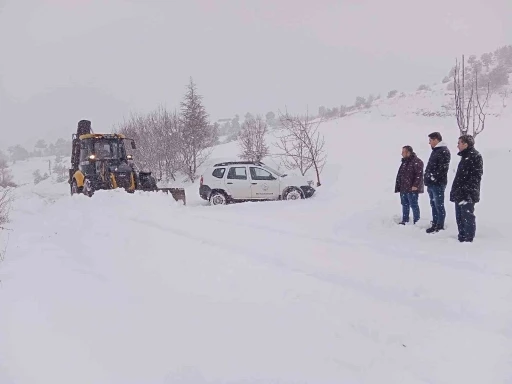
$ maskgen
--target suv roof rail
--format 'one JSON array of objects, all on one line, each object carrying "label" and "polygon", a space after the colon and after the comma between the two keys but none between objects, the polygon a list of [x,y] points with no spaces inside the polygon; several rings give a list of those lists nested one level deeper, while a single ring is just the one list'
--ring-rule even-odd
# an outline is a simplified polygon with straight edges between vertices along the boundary
[{"label": "suv roof rail", "polygon": [[263,166],[264,164],[264,163],[256,161],[229,161],[227,162],[223,162],[215,164],[214,163],[214,167],[232,165],[238,164],[249,165],[254,165]]}]

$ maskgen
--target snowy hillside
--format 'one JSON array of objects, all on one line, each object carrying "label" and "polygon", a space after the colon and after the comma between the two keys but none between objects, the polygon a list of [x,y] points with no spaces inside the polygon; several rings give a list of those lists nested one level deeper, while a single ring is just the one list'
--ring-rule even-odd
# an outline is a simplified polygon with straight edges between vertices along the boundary
[{"label": "snowy hillside", "polygon": [[[132,196],[121,191],[97,192],[93,198],[69,195],[69,185],[48,178],[35,186],[30,179],[35,168],[45,169],[46,159],[19,162],[12,167],[15,181],[22,185],[16,190],[6,258],[0,266],[0,384],[65,383],[454,383],[511,383],[512,375],[512,208],[509,203],[511,182],[508,177],[512,163],[512,106],[501,108],[501,100],[493,100],[494,113],[488,117],[486,130],[476,140],[484,161],[481,201],[476,207],[477,236],[473,244],[458,243],[453,204],[447,200],[447,230],[431,236],[425,233],[431,218],[427,194],[420,195],[421,219],[417,226],[397,226],[401,205],[393,191],[402,145],[411,145],[426,164],[430,151],[427,134],[440,130],[452,153],[448,192],[459,160],[456,147],[458,132],[454,118],[420,111],[441,112],[448,99],[442,89],[402,97],[381,100],[369,110],[325,123],[322,128],[328,147],[328,162],[321,177],[323,184],[312,199],[302,201],[241,204],[211,207],[198,197],[198,184],[187,185],[187,206],[180,205],[165,194],[137,193]],[[239,150],[235,142],[217,146],[209,162],[235,158]],[[278,157],[264,160],[277,167]]]}]

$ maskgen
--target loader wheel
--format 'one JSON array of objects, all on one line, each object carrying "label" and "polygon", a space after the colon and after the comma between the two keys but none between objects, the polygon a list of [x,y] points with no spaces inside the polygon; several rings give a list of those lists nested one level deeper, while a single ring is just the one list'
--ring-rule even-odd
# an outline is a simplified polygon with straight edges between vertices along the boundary
[{"label": "loader wheel", "polygon": [[226,205],[227,203],[227,199],[225,194],[221,192],[214,192],[210,195],[210,199],[209,200],[211,205]]},{"label": "loader wheel", "polygon": [[94,190],[91,183],[89,179],[85,179],[84,181],[84,185],[82,189],[84,195],[89,196],[87,197],[92,197],[94,193]]},{"label": "loader wheel", "polygon": [[77,184],[76,180],[73,180],[72,184],[71,185],[71,195],[78,194],[82,193],[83,187],[78,187]]}]

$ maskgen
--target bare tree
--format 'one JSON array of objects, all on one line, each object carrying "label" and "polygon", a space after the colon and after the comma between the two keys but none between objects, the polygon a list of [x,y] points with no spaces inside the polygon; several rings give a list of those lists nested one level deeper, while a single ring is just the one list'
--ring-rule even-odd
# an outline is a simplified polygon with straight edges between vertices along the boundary
[{"label": "bare tree", "polygon": [[506,100],[508,97],[510,93],[510,92],[507,88],[503,88],[500,92],[500,95],[502,99],[502,107],[505,108],[507,107]]},{"label": "bare tree", "polygon": [[[135,153],[131,153],[134,157],[134,164],[140,169],[145,171],[158,169],[158,159],[155,147],[158,139],[150,126],[150,119],[146,116],[132,113],[129,119],[118,125],[117,131],[123,134],[128,138],[135,140],[137,144],[137,150]],[[128,145],[128,150],[130,150]]]},{"label": "bare tree", "polygon": [[461,65],[456,59],[456,64],[454,70],[454,98],[457,122],[461,136],[462,135],[468,134],[471,122],[472,124],[472,135],[474,138],[484,130],[486,114],[484,111],[488,103],[490,92],[490,84],[488,81],[486,97],[483,104],[480,99],[480,92],[478,82],[478,70],[475,65],[472,76],[467,82],[466,77],[467,73],[465,69],[464,54],[462,57],[462,77],[461,74]]},{"label": "bare tree", "polygon": [[153,151],[154,162],[156,163],[160,178],[165,176],[167,180],[176,180],[176,174],[184,167],[180,155],[180,123],[179,118],[176,112],[171,113],[161,106],[148,116],[150,129],[154,144]]},{"label": "bare tree", "polygon": [[298,168],[303,176],[309,169],[314,168],[317,178],[317,186],[321,185],[320,178],[320,174],[326,162],[325,143],[325,139],[318,131],[320,124],[324,121],[323,118],[316,119],[312,119],[307,112],[305,116],[293,116],[288,113],[282,114],[279,111],[279,119],[284,129],[285,134],[279,138],[279,142],[275,145],[283,152],[281,156],[286,167],[291,169]]},{"label": "bare tree", "polygon": [[279,137],[279,142],[275,144],[282,152],[280,155],[283,163],[287,169],[299,169],[303,177],[306,173],[313,165],[311,158],[307,155],[307,151],[305,143],[305,140],[296,138],[295,133],[302,134],[299,129],[294,126],[296,124],[293,120],[283,119],[280,115],[280,121],[286,133],[284,136]]},{"label": "bare tree", "polygon": [[[152,170],[159,180],[164,177],[168,180],[175,180],[177,172],[181,171],[183,167],[181,159],[179,120],[177,113],[168,111],[162,106],[161,106],[145,115],[132,115],[129,120],[119,124],[117,131],[136,141],[138,150],[132,153],[135,165],[140,169],[145,171]],[[131,152],[130,147],[126,148]]]},{"label": "bare tree", "polygon": [[265,135],[268,129],[267,124],[259,114],[256,118],[251,117],[244,121],[242,125],[242,129],[239,135],[238,143],[242,151],[240,156],[243,160],[252,161],[260,161],[269,154],[269,149],[265,142]]}]

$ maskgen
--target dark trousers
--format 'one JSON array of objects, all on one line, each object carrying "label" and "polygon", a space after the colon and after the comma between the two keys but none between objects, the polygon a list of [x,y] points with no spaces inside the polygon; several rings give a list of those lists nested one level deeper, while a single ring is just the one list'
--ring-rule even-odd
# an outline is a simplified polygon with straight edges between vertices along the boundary
[{"label": "dark trousers", "polygon": [[410,193],[400,193],[402,208],[403,215],[402,220],[404,222],[409,222],[409,215],[411,208],[413,212],[413,219],[415,224],[419,220],[420,216],[420,209],[418,203],[418,192],[412,192]]},{"label": "dark trousers", "polygon": [[432,220],[433,224],[441,228],[444,228],[446,213],[445,207],[444,205],[446,184],[439,186],[431,186],[427,187],[428,194],[430,199],[430,203],[432,210]]},{"label": "dark trousers", "polygon": [[476,218],[474,214],[475,203],[455,203],[455,207],[456,219],[459,234],[458,237],[459,241],[473,241],[476,231]]}]

